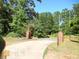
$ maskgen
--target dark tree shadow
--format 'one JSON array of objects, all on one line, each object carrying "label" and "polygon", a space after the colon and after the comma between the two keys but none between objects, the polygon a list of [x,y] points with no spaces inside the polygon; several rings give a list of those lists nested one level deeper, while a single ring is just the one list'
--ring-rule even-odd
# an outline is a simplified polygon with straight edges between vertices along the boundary
[{"label": "dark tree shadow", "polygon": [[76,43],[79,43],[79,41],[73,40],[69,40]]},{"label": "dark tree shadow", "polygon": [[1,58],[2,54],[2,53],[6,45],[5,41],[0,35],[0,59],[3,59]]}]

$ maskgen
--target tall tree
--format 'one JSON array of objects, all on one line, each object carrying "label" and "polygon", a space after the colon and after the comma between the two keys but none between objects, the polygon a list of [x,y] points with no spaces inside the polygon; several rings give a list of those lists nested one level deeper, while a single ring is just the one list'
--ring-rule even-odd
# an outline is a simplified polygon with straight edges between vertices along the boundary
[{"label": "tall tree", "polygon": [[34,35],[40,37],[48,37],[46,36],[52,33],[53,33],[53,25],[54,23],[52,13],[48,12],[43,12],[45,13],[40,13],[39,16],[40,17],[36,20],[35,27],[34,31],[35,29],[34,34]]},{"label": "tall tree", "polygon": [[75,4],[73,6],[74,15],[73,20],[72,19],[70,25],[72,34],[79,34],[79,3]]},{"label": "tall tree", "polygon": [[57,11],[53,13],[53,16],[54,24],[53,30],[56,34],[59,30],[59,23],[60,13],[61,12]]},{"label": "tall tree", "polygon": [[[0,0],[2,4],[1,5],[2,10],[3,9],[0,14],[1,18],[0,19],[4,19],[4,22],[2,20],[1,24],[5,25],[3,26],[5,27],[2,27],[4,31],[1,31],[5,33],[6,33],[10,31],[15,32],[20,34],[24,33],[22,32],[25,27],[27,23],[27,20],[32,20],[34,16],[35,18],[36,14],[34,10],[35,5],[34,0]],[[40,0],[36,0],[40,2],[42,1]],[[3,6],[2,7],[2,5],[3,5]],[[10,30],[9,31],[9,29],[10,29]],[[2,22],[3,22],[3,23],[2,23]]]}]

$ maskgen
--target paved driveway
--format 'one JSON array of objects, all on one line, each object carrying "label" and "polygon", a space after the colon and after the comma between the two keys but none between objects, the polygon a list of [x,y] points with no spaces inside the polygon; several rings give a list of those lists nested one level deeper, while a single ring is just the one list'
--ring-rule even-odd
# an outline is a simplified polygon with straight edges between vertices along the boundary
[{"label": "paved driveway", "polygon": [[56,41],[50,40],[48,38],[46,39],[47,38],[40,40],[29,41],[23,42],[16,44],[11,45],[6,47],[5,50],[9,50],[10,52],[9,57],[8,55],[7,59],[43,59],[43,54],[47,46],[52,43]]}]

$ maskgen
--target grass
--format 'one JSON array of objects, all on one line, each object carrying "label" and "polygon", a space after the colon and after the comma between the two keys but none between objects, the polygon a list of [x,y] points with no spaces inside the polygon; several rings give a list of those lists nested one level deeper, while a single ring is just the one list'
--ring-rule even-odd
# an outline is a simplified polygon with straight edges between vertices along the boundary
[{"label": "grass", "polygon": [[[65,41],[63,43],[60,44],[60,46],[57,47],[56,43],[53,43],[49,45],[44,54],[44,59],[47,59],[48,56],[50,54],[50,55],[54,55],[49,57],[48,59],[51,59],[51,58],[57,59],[58,58],[58,59],[79,59],[79,43],[78,42],[75,42],[75,40],[78,41],[79,37],[75,37],[75,38],[73,38],[74,36],[72,36],[70,41],[68,36],[65,36]],[[72,42],[71,40],[73,40]],[[53,56],[55,56],[53,57]],[[52,57],[50,58],[50,57]]]}]

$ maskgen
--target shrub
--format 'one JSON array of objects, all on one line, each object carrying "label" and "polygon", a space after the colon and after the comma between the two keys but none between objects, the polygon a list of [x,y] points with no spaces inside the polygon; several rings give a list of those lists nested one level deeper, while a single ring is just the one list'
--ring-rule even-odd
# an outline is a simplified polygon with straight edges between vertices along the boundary
[{"label": "shrub", "polygon": [[11,32],[7,34],[7,37],[19,37],[20,35],[16,33],[12,32]]}]

